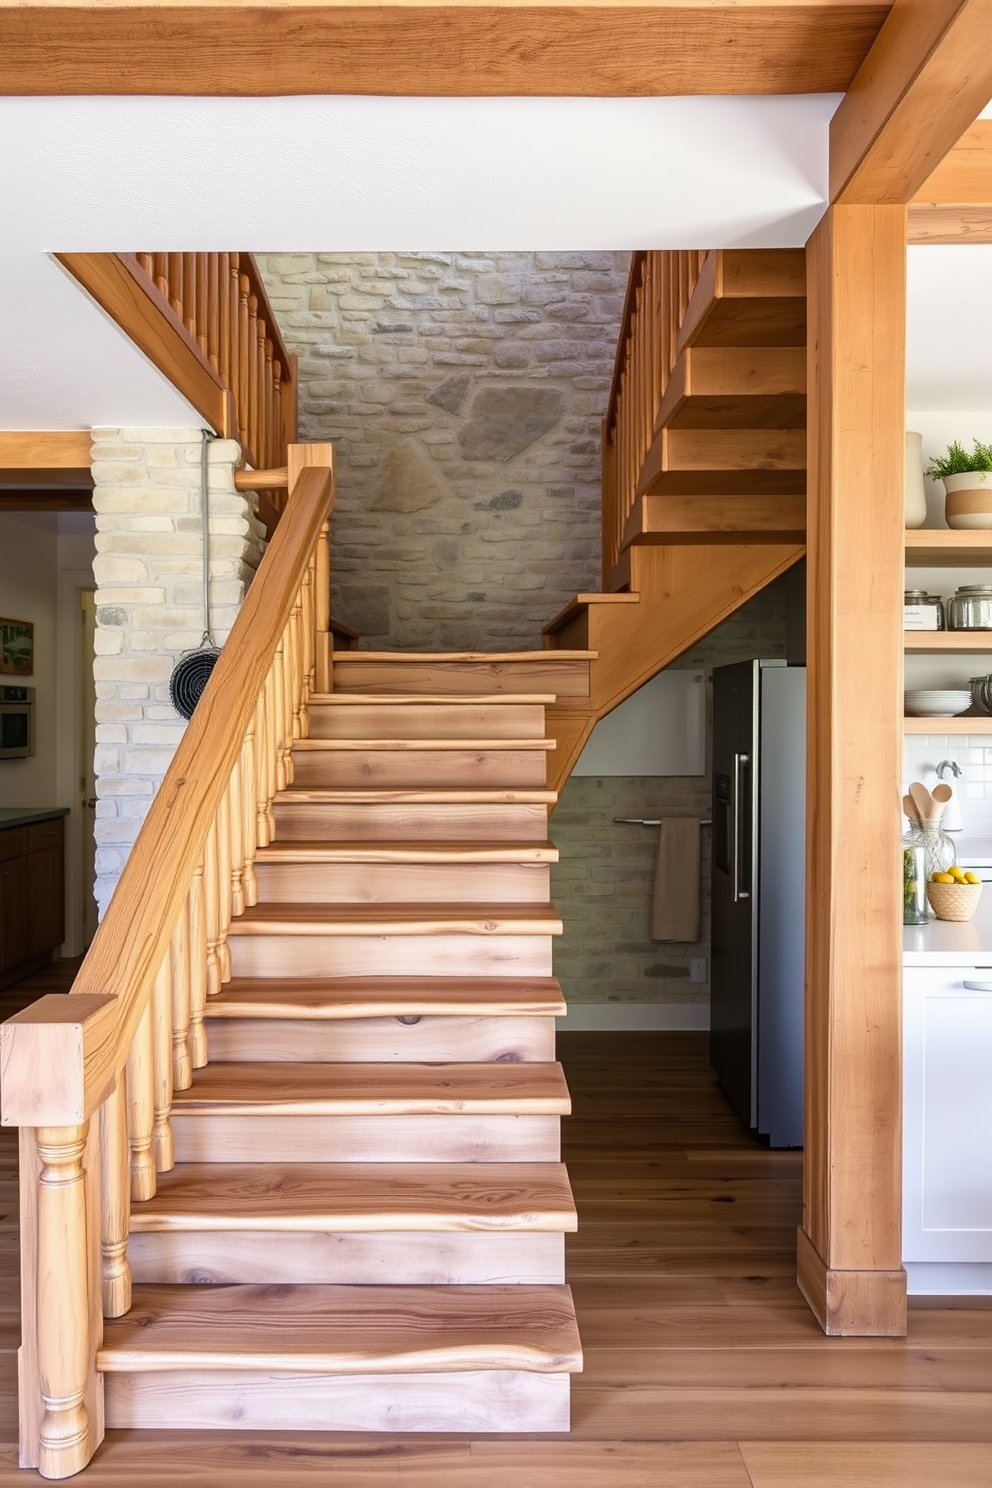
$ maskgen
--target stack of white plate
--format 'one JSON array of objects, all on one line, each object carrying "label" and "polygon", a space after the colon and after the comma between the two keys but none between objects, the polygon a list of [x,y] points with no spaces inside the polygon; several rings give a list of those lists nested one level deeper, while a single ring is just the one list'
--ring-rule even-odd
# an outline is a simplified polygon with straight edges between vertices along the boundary
[{"label": "stack of white plate", "polygon": [[966,690],[933,690],[920,689],[905,691],[905,711],[909,716],[926,717],[950,717],[964,713],[972,706],[972,700],[970,692]]}]

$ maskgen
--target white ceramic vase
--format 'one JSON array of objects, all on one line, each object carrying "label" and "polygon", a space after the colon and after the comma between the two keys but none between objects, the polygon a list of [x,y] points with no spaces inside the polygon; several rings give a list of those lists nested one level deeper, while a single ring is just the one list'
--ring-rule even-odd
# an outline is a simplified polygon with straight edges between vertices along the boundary
[{"label": "white ceramic vase", "polygon": [[905,525],[908,530],[923,527],[927,516],[927,509],[923,473],[922,442],[922,434],[912,431],[905,431],[905,466],[904,483]]},{"label": "white ceramic vase", "polygon": [[943,479],[946,493],[945,514],[949,528],[963,530],[992,530],[992,471],[975,471],[947,476]]}]

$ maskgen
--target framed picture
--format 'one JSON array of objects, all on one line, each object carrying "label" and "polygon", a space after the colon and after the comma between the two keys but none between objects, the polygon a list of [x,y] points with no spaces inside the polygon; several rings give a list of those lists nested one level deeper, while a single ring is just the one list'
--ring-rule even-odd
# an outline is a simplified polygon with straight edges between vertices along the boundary
[{"label": "framed picture", "polygon": [[27,675],[33,674],[34,623],[0,617],[0,674]]}]

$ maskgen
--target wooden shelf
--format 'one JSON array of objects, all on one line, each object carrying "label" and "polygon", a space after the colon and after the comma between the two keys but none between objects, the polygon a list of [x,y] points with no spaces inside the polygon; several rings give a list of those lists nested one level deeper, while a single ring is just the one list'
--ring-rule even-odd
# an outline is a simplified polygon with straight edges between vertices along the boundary
[{"label": "wooden shelf", "polygon": [[992,653],[992,631],[955,630],[934,632],[912,631],[905,633],[904,649],[908,653],[952,654],[957,653]]},{"label": "wooden shelf", "polygon": [[904,734],[911,735],[992,734],[992,716],[957,716],[955,717],[905,717],[904,722]]},{"label": "wooden shelf", "polygon": [[992,562],[992,530],[978,531],[921,529],[905,532],[907,566],[914,567],[937,566],[969,566]]}]

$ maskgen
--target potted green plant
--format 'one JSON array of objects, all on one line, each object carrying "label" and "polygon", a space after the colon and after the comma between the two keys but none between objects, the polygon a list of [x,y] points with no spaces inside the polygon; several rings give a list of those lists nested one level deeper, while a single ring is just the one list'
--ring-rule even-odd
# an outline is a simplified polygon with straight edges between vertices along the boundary
[{"label": "potted green plant", "polygon": [[946,491],[945,512],[948,527],[958,529],[992,529],[992,446],[975,438],[972,453],[967,453],[960,441],[952,441],[945,455],[931,459],[926,473],[933,479],[942,481]]}]

